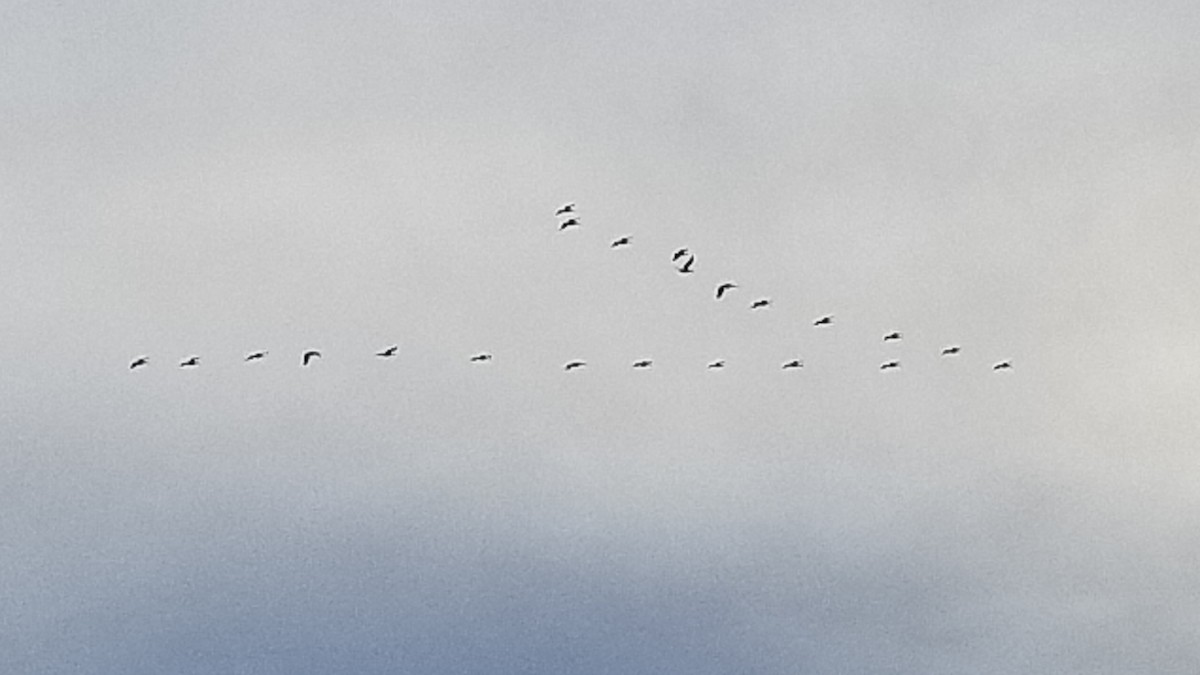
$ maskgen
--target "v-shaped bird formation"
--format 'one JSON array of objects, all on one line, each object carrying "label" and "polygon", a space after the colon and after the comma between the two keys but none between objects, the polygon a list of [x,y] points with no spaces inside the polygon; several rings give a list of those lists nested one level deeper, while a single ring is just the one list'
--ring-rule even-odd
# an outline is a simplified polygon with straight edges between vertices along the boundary
[{"label": "v-shaped bird formation", "polygon": [[[687,247],[679,247],[670,255],[670,263],[680,275],[694,275],[697,256]],[[555,210],[559,232],[583,227],[574,202],[567,202]],[[299,365],[305,368],[312,366],[324,354],[316,349],[307,349],[300,354]],[[720,283],[715,289],[715,300],[723,301],[730,292],[741,287],[734,281],[730,280]],[[399,345],[394,344],[374,353],[377,358],[390,359],[397,357],[401,351]],[[633,246],[633,235],[624,235],[610,242],[611,250]],[[761,297],[748,304],[751,311],[767,309],[773,305],[770,297]],[[179,362],[178,368],[191,369],[200,367],[201,356],[192,355]],[[271,353],[267,350],[256,350],[245,355],[242,360],[247,363],[263,360]],[[147,367],[151,364],[150,357],[142,355],[129,362],[128,370],[134,370]],[[589,366],[587,361],[576,359],[563,364],[562,369],[567,372],[581,370]],[[942,348],[938,354],[943,358],[961,355],[962,347],[956,343]],[[489,352],[482,352],[468,357],[469,363],[484,364],[493,361],[493,355]],[[833,325],[835,316],[829,313],[814,320],[812,325],[817,328]],[[646,358],[640,358],[632,362],[631,367],[638,370],[650,369],[656,361]],[[901,331],[890,331],[881,336],[884,343],[901,342],[904,336]],[[1014,369],[1012,361],[1007,359],[995,363],[991,368],[992,372],[1010,371]],[[782,370],[803,369],[805,364],[803,360],[796,358],[782,363]],[[879,366],[880,371],[900,370],[901,360],[889,359]],[[705,364],[706,370],[718,370],[726,368],[726,359],[716,359]]]}]

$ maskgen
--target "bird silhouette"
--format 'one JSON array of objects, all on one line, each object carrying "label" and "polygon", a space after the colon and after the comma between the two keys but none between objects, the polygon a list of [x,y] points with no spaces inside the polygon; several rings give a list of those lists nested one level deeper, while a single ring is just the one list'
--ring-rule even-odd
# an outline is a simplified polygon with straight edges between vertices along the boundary
[{"label": "bird silhouette", "polygon": [[688,259],[684,263],[681,267],[677,268],[677,271],[681,274],[690,274],[694,272],[692,266],[695,260],[695,255],[690,255]]},{"label": "bird silhouette", "polygon": [[317,350],[308,350],[303,353],[302,360],[302,366],[308,366],[313,358],[318,358],[322,356],[321,352]]},{"label": "bird silhouette", "polygon": [[998,363],[993,366],[993,371],[1005,370],[1009,370],[1014,369],[1010,361],[1004,361],[999,363]]},{"label": "bird silhouette", "polygon": [[632,368],[649,368],[653,364],[652,360],[641,360],[632,364]]},{"label": "bird silhouette", "polygon": [[264,350],[262,351],[258,351],[248,354],[244,359],[245,362],[248,362],[263,359],[269,352]]},{"label": "bird silhouette", "polygon": [[833,315],[827,315],[820,318],[814,322],[813,326],[818,326],[831,325],[833,322]]},{"label": "bird silhouette", "polygon": [[803,368],[803,363],[801,360],[797,359],[784,363],[781,369]]},{"label": "bird silhouette", "polygon": [[563,205],[556,210],[555,215],[557,216],[565,214],[574,213],[575,205],[574,201]]},{"label": "bird silhouette", "polygon": [[716,290],[715,295],[716,299],[720,300],[726,292],[733,289],[738,287],[736,283],[732,282],[726,282],[719,285]]},{"label": "bird silhouette", "polygon": [[880,370],[885,370],[892,369],[900,367],[900,361],[889,361],[884,363],[880,366]]},{"label": "bird silhouette", "polygon": [[489,353],[480,353],[470,358],[470,362],[486,362],[492,360],[493,356]]},{"label": "bird silhouette", "polygon": [[707,366],[708,369],[719,369],[725,367],[725,360],[718,360],[710,363]]},{"label": "bird silhouette", "polygon": [[753,302],[750,307],[753,310],[755,310],[768,307],[772,302],[768,299],[764,298]]},{"label": "bird silhouette", "polygon": [[615,248],[628,245],[631,243],[631,236],[624,236],[614,241],[613,241],[610,247]]},{"label": "bird silhouette", "polygon": [[376,353],[376,357],[386,358],[390,358],[395,356],[398,349],[398,345],[392,345],[384,350]]},{"label": "bird silhouette", "polygon": [[883,341],[887,341],[898,340],[902,339],[902,334],[899,332],[893,332],[888,334],[883,337]]},{"label": "bird silhouette", "polygon": [[132,370],[142,366],[148,365],[149,361],[148,357],[143,356],[136,359],[129,365],[129,369]]},{"label": "bird silhouette", "polygon": [[672,262],[676,262],[681,258],[689,254],[688,248],[680,248],[674,252],[672,258]]},{"label": "bird silhouette", "polygon": [[570,227],[574,227],[580,225],[579,221],[575,218],[571,218],[567,220],[560,223],[559,230],[560,231],[564,230]]},{"label": "bird silhouette", "polygon": [[959,354],[961,349],[959,346],[955,345],[956,346],[949,346],[941,350],[941,356],[955,355]]},{"label": "bird silhouette", "polygon": [[586,362],[582,361],[572,361],[564,365],[564,370],[568,371],[586,366]]},{"label": "bird silhouette", "polygon": [[193,356],[182,362],[178,365],[182,368],[195,367],[199,365],[200,358],[197,356]]}]

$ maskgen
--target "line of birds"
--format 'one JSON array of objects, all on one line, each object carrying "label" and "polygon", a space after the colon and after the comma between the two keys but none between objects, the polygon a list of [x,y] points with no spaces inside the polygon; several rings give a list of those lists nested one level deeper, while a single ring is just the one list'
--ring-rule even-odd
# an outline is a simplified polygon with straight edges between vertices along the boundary
[{"label": "line of birds", "polygon": [[[693,274],[696,257],[688,248],[682,247],[673,252],[670,260],[680,275]],[[569,202],[556,209],[555,214],[560,220],[558,230],[562,231],[581,226],[574,202]],[[733,281],[725,281],[716,286],[715,297],[719,302],[731,291],[740,287]],[[308,367],[313,360],[322,356],[320,350],[307,350],[302,353],[301,366]],[[633,235],[623,235],[609,245],[614,249],[632,245]],[[381,358],[392,358],[398,354],[399,345],[393,345],[374,354]],[[759,298],[750,304],[750,310],[758,310],[770,307],[772,302],[770,298]],[[180,368],[194,368],[200,365],[200,356],[192,356],[179,363]],[[834,315],[824,315],[812,322],[815,327],[828,326],[834,323]],[[486,352],[471,356],[469,361],[473,363],[484,363],[493,360],[492,354]],[[962,348],[956,344],[942,348],[940,355],[944,357],[958,355]],[[786,370],[804,368],[804,363],[799,358],[784,362],[781,369]],[[565,372],[587,367],[587,361],[575,360],[564,364]],[[244,359],[245,363],[264,359],[269,352],[264,350],[250,353]],[[149,365],[149,356],[140,356],[130,363],[129,370]],[[646,369],[652,367],[653,361],[648,358],[633,362],[632,367],[636,369]],[[900,360],[889,360],[880,365],[881,371],[901,368]],[[993,364],[992,371],[1012,370],[1013,364],[1006,360]],[[895,331],[882,336],[884,342],[903,340],[903,333]],[[727,364],[723,359],[707,363],[707,369],[722,369]]]}]

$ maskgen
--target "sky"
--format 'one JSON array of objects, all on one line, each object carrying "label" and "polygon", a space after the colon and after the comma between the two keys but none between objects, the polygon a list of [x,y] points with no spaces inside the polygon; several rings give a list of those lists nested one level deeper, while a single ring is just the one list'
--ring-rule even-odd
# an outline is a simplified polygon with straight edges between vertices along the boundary
[{"label": "sky", "polygon": [[[1200,10],[1191,2],[471,2],[11,2],[0,4],[0,506],[0,671],[33,674],[509,673],[1190,674],[1200,671],[1200,417],[1200,270],[1200,126]],[[680,246],[696,254],[695,275],[677,275],[669,257]],[[554,209],[573,200],[582,225],[560,233]],[[729,279],[739,286],[718,303],[712,290]],[[308,369],[298,361],[307,348],[324,354]]]}]

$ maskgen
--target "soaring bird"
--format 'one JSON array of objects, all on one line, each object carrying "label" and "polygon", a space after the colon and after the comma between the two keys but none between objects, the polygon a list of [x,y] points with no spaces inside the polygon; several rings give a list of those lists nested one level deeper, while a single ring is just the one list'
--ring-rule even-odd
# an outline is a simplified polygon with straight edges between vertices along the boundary
[{"label": "soaring bird", "polygon": [[715,296],[717,300],[720,300],[726,292],[730,290],[738,287],[736,283],[732,282],[726,282],[719,285],[716,290]]},{"label": "soaring bird", "polygon": [[689,254],[688,248],[680,248],[674,252],[672,258],[672,262],[676,262],[681,258]]},{"label": "soaring bird", "polygon": [[575,218],[571,218],[567,220],[560,223],[559,230],[560,231],[567,229],[567,228],[580,225],[579,221]]},{"label": "soaring bird", "polygon": [[632,368],[649,368],[652,364],[652,360],[641,360],[632,364]]},{"label": "soaring bird", "polygon": [[308,366],[313,358],[317,358],[322,356],[321,352],[317,350],[308,350],[303,353],[302,360],[302,366]]},{"label": "soaring bird", "polygon": [[956,345],[952,346],[949,346],[942,349],[941,354],[942,356],[955,355],[959,354],[961,348]]},{"label": "soaring bird", "polygon": [[719,369],[725,367],[725,360],[718,360],[710,363],[707,366],[708,369]]},{"label": "soaring bird", "polygon": [[770,299],[763,298],[753,302],[750,308],[753,310],[755,310],[768,307],[771,303]]},{"label": "soaring bird", "polygon": [[268,353],[268,351],[262,350],[263,351],[258,351],[248,354],[243,360],[247,362],[263,359]]},{"label": "soaring bird", "polygon": [[137,368],[143,366],[147,365],[149,361],[148,357],[143,356],[136,359],[130,364],[129,369],[132,370]]},{"label": "soaring bird", "polygon": [[816,326],[831,325],[833,322],[833,315],[827,315],[822,317],[815,321],[813,325]]},{"label": "soaring bird", "polygon": [[556,210],[555,215],[557,216],[565,214],[574,213],[575,207],[575,203],[571,202],[563,205]]},{"label": "soaring bird", "polygon": [[564,365],[564,370],[569,371],[578,368],[586,366],[586,362],[582,361],[572,361]]},{"label": "soaring bird", "polygon": [[898,340],[902,339],[902,333],[898,332],[893,332],[888,334],[883,337],[883,341],[887,341]]},{"label": "soaring bird", "polygon": [[695,256],[691,254],[681,267],[677,268],[677,271],[681,274],[689,274],[693,273],[692,266],[695,260]]},{"label": "soaring bird", "polygon": [[390,358],[395,356],[398,349],[398,345],[394,345],[389,347],[382,351],[376,353],[376,357],[386,358]]},{"label": "soaring bird", "polygon": [[803,363],[800,359],[796,359],[783,364],[782,369],[803,368]]},{"label": "soaring bird", "polygon": [[182,362],[178,365],[182,368],[187,367],[195,367],[199,365],[200,358],[197,356],[193,356]]},{"label": "soaring bird", "polygon": [[998,363],[993,366],[993,371],[1005,370],[1009,370],[1013,368],[1013,367],[1010,361],[1004,361],[999,363]]},{"label": "soaring bird", "polygon": [[900,361],[889,361],[884,363],[880,366],[880,370],[885,370],[892,369],[900,367]]},{"label": "soaring bird", "polygon": [[486,362],[492,360],[493,356],[489,353],[480,353],[470,358],[470,362]]},{"label": "soaring bird", "polygon": [[624,236],[614,241],[613,241],[610,247],[615,248],[622,246],[629,245],[631,242],[631,236]]}]

